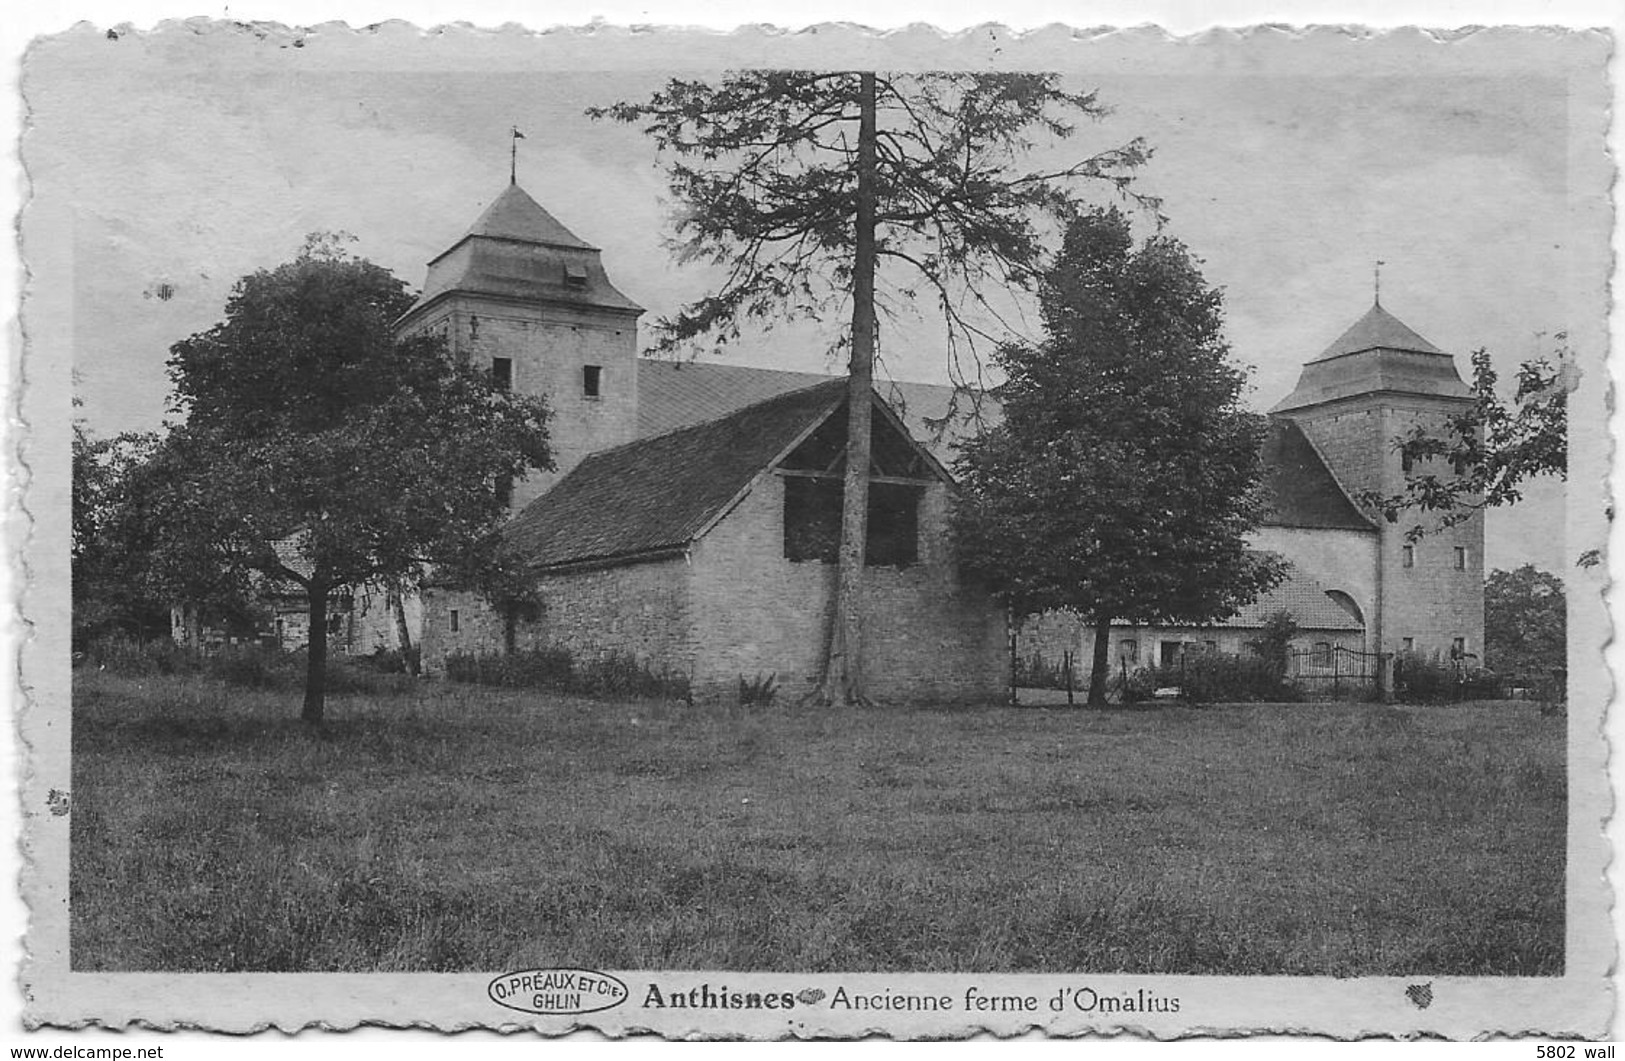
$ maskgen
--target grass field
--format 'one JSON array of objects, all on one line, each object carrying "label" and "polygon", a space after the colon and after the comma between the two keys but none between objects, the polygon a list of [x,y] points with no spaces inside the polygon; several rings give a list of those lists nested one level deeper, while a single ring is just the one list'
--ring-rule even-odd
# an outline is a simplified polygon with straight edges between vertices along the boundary
[{"label": "grass field", "polygon": [[1563,972],[1565,788],[1563,720],[1514,703],[1417,708],[1327,704],[1121,711],[977,709],[829,712],[780,706],[745,716],[654,704],[610,704],[426,682],[396,696],[333,698],[324,738],[300,730],[297,694],[247,692],[191,679],[128,679],[92,672],[75,675],[71,957],[75,970],[490,970],[543,967],[1389,975],[1554,975]]}]

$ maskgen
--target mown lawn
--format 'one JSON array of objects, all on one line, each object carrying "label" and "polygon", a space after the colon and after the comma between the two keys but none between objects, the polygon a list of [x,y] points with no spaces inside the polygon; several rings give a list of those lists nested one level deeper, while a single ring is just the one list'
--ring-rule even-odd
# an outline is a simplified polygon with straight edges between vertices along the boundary
[{"label": "mown lawn", "polygon": [[298,694],[231,690],[199,679],[128,679],[90,672],[75,676],[71,961],[76,970],[492,970],[539,967],[1391,975],[1555,975],[1563,972],[1565,788],[1564,723],[1522,703],[1403,708],[1356,704],[1122,711],[977,709],[826,712],[780,705],[747,716],[656,704],[613,704],[428,683],[396,696],[334,698],[325,738],[309,737],[296,722]]}]

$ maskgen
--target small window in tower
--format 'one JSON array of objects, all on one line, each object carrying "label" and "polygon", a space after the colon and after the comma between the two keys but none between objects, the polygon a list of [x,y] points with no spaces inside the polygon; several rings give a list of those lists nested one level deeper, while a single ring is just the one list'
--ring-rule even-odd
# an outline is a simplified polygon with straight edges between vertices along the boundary
[{"label": "small window in tower", "polygon": [[511,390],[512,382],[512,358],[494,357],[492,361],[491,374],[493,387],[497,390],[505,392]]},{"label": "small window in tower", "polygon": [[582,392],[584,397],[591,398],[600,398],[601,394],[603,370],[601,366],[591,365],[584,365],[582,377]]},{"label": "small window in tower", "polygon": [[449,615],[449,622],[451,633],[459,632],[460,626],[460,615],[458,609],[451,609]]},{"label": "small window in tower", "polygon": [[1415,649],[1414,637],[1405,637],[1401,639],[1401,648],[1402,652],[1409,654],[1413,653]]},{"label": "small window in tower", "polygon": [[1462,546],[1458,546],[1454,548],[1454,565],[1456,570],[1461,571],[1467,570],[1467,548]]},{"label": "small window in tower", "polygon": [[564,273],[566,286],[572,288],[585,288],[587,284],[587,272],[584,266],[573,264],[565,264]]},{"label": "small window in tower", "polygon": [[1401,453],[1401,460],[1402,472],[1407,473],[1412,472],[1414,465],[1414,460],[1410,453],[1402,450]]},{"label": "small window in tower", "polygon": [[1467,647],[1465,637],[1457,636],[1452,639],[1452,644],[1450,654],[1452,659],[1463,659],[1467,654]]},{"label": "small window in tower", "polygon": [[1402,547],[1402,566],[1405,568],[1414,568],[1415,564],[1415,546],[1411,545],[1406,545]]}]

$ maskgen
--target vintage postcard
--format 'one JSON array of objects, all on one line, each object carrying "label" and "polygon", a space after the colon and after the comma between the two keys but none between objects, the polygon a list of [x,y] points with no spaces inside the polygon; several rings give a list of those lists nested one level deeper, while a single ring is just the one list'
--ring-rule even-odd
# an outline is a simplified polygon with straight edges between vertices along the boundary
[{"label": "vintage postcard", "polygon": [[23,593],[24,1021],[33,1028],[476,1028],[699,1038],[1237,1035],[1606,1038],[1613,1020],[1606,672],[1609,496],[1610,34],[1600,30],[1121,29],[817,31],[284,26],[193,19],[147,30],[82,26],[34,42],[24,59],[23,362]]}]

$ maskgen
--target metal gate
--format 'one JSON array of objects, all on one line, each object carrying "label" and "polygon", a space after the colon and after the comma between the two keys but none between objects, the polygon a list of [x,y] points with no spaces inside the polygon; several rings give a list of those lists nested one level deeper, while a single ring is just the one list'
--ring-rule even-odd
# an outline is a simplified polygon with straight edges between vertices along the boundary
[{"label": "metal gate", "polygon": [[1378,687],[1381,663],[1381,654],[1331,645],[1321,645],[1313,648],[1292,650],[1288,657],[1287,677],[1311,699],[1358,699],[1374,695]]}]

